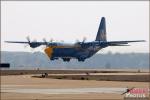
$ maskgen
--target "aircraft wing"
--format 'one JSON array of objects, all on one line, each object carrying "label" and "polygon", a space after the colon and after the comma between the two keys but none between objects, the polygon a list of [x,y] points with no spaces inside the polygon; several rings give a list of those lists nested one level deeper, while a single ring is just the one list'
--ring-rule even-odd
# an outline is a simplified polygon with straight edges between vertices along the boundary
[{"label": "aircraft wing", "polygon": [[30,41],[26,42],[22,41],[6,41],[4,42],[11,43],[18,43],[25,44],[29,44],[31,48],[35,48],[41,46],[42,45],[51,46],[55,46],[59,43],[53,42],[45,42],[47,41],[43,42],[39,42],[35,41],[31,42]]},{"label": "aircraft wing", "polygon": [[131,42],[145,42],[145,40],[137,40],[133,41],[109,41],[106,43],[111,44],[127,44]]},{"label": "aircraft wing", "polygon": [[145,42],[145,40],[134,40],[132,41],[97,41],[93,43],[91,41],[90,44],[93,44],[98,45],[103,47],[112,46],[131,46],[127,44],[129,43],[136,42]]},{"label": "aircraft wing", "polygon": [[33,42],[29,42],[17,41],[6,41],[4,42],[11,43],[16,43],[29,44],[30,43],[35,44],[46,45],[46,43],[44,42],[35,42],[37,41]]},{"label": "aircraft wing", "polygon": [[48,43],[49,42],[39,42],[35,41],[31,42],[30,41],[26,42],[20,41],[6,41],[4,42],[11,43],[16,43],[25,44],[29,44],[31,48],[35,48],[40,46],[41,45],[46,45],[47,47]]},{"label": "aircraft wing", "polygon": [[18,41],[6,41],[4,42],[11,43],[22,43],[25,44],[30,42],[26,42]]}]

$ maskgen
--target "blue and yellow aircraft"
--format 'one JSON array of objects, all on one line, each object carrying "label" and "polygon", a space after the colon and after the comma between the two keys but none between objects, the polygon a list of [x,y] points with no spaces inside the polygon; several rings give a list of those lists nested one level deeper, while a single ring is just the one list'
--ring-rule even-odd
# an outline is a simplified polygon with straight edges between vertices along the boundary
[{"label": "blue and yellow aircraft", "polygon": [[47,42],[44,38],[43,42],[39,42],[35,41],[31,42],[28,36],[27,38],[28,42],[12,41],[7,41],[5,42],[11,43],[15,43],[30,44],[28,45],[32,48],[35,48],[40,46],[42,45],[46,45],[45,52],[50,59],[50,60],[54,60],[60,58],[62,58],[64,62],[65,61],[69,62],[71,60],[69,59],[75,58],[79,60],[77,61],[85,61],[85,59],[89,58],[99,51],[100,50],[109,46],[129,46],[128,43],[133,42],[144,42],[144,40],[125,41],[107,41],[106,34],[106,26],[105,17],[102,17],[101,20],[97,34],[95,41],[89,42],[85,42],[85,40],[84,38],[82,42],[79,42],[79,41],[73,44],[69,44],[58,42]]}]

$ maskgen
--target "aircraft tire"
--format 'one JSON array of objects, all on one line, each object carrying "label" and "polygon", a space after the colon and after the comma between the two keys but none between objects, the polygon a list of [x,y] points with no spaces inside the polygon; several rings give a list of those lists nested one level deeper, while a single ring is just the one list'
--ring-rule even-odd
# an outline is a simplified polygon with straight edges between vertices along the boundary
[{"label": "aircraft tire", "polygon": [[63,58],[64,63],[65,62],[69,62],[70,60],[70,58]]},{"label": "aircraft tire", "polygon": [[78,58],[79,63],[80,62],[84,62],[86,60],[83,58]]}]

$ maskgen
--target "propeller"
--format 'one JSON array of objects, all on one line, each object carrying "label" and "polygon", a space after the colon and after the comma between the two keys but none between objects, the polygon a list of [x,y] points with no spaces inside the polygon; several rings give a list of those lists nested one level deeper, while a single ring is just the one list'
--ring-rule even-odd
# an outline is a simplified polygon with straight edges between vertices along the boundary
[{"label": "propeller", "polygon": [[30,37],[28,35],[26,38],[29,44],[32,43],[30,41]]},{"label": "propeller", "polygon": [[43,49],[44,51],[45,47],[48,47],[48,43],[46,39],[44,37],[43,40],[45,44],[46,45],[42,47],[42,51]]},{"label": "propeller", "polygon": [[44,37],[43,40],[46,45],[47,48],[48,44],[48,43]]},{"label": "propeller", "polygon": [[64,40],[61,40],[61,42],[64,42]]},{"label": "propeller", "polygon": [[28,44],[27,44],[23,46],[25,47],[23,48],[27,48]]},{"label": "propeller", "polygon": [[77,38],[75,44],[77,46],[83,46],[82,43],[83,45],[86,40],[86,37],[83,37],[83,39],[81,43]]},{"label": "propeller", "polygon": [[81,42],[81,46],[84,47],[85,45],[84,44],[86,40],[86,37],[83,37],[83,41]]},{"label": "propeller", "polygon": [[26,38],[28,42],[28,44],[23,47],[25,48],[29,45],[31,44],[30,37],[28,35]]},{"label": "propeller", "polygon": [[[30,40],[30,37],[28,35],[26,38],[28,42],[28,44],[31,48],[35,48],[41,45],[42,44],[39,44],[35,38],[32,43]],[[27,47],[26,45],[25,47]]]},{"label": "propeller", "polygon": [[[46,46],[47,47],[51,45],[48,45],[54,41],[52,37],[48,43],[47,41],[44,37],[43,39],[44,42]],[[45,49],[45,47],[41,48],[44,49]]]},{"label": "propeller", "polygon": [[37,41],[35,38],[32,43],[34,42],[38,42]]},{"label": "propeller", "polygon": [[84,43],[86,41],[86,37],[83,37],[83,39],[82,43]]},{"label": "propeller", "polygon": [[52,37],[50,40],[51,43],[54,41]]},{"label": "propeller", "polygon": [[79,43],[80,42],[77,38],[76,41],[76,43]]}]

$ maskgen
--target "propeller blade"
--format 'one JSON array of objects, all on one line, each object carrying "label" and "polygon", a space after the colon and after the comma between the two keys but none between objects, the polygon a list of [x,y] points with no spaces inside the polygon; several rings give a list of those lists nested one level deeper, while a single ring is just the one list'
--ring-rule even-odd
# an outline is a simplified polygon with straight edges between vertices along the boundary
[{"label": "propeller blade", "polygon": [[76,40],[76,43],[80,42],[77,38]]},{"label": "propeller blade", "polygon": [[61,40],[61,42],[64,42],[64,40]]},{"label": "propeller blade", "polygon": [[30,50],[33,54],[34,52],[34,48],[30,48]]},{"label": "propeller blade", "polygon": [[28,44],[23,46],[25,47],[23,48],[27,48]]},{"label": "propeller blade", "polygon": [[33,42],[37,42],[36,38],[35,40],[34,38]]},{"label": "propeller blade", "polygon": [[30,43],[30,37],[28,35],[26,38],[29,43]]},{"label": "propeller blade", "polygon": [[28,35],[26,38],[28,42],[28,44],[23,46],[25,47],[23,48],[27,48],[27,46],[31,44],[30,37]]},{"label": "propeller blade", "polygon": [[48,43],[44,37],[43,40],[45,42],[46,48],[48,45]]},{"label": "propeller blade", "polygon": [[50,40],[50,42],[53,42],[54,41],[52,37]]},{"label": "propeller blade", "polygon": [[45,38],[44,37],[43,40],[46,44],[47,42]]},{"label": "propeller blade", "polygon": [[83,42],[82,40],[83,44],[86,40],[86,37],[83,37]]}]

